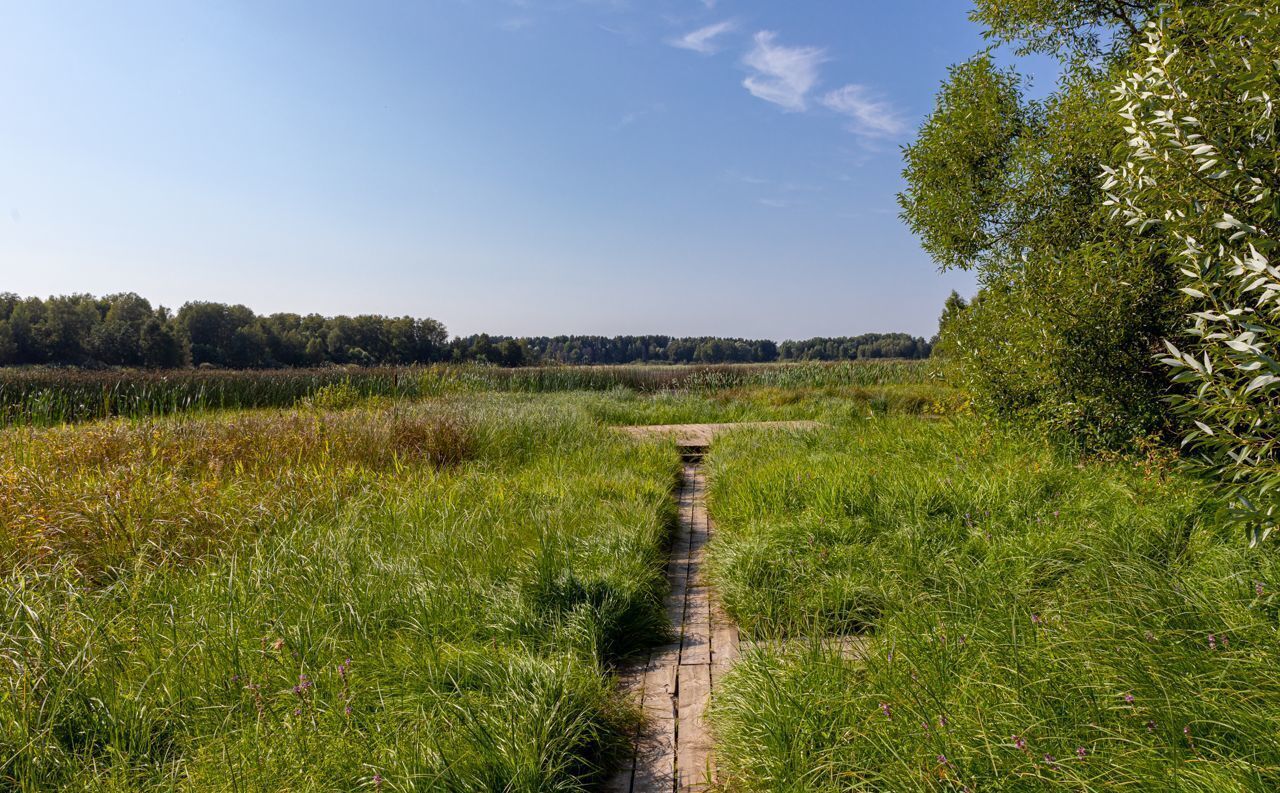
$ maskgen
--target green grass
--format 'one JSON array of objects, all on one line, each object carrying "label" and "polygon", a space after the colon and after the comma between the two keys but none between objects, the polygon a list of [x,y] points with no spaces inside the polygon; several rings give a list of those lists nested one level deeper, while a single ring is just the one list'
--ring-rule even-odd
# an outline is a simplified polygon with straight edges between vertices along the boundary
[{"label": "green grass", "polygon": [[[596,789],[639,718],[613,690],[614,664],[665,639],[663,571],[680,459],[669,442],[631,443],[607,425],[810,418],[828,425],[820,432],[727,434],[717,440],[708,462],[716,535],[708,553],[714,585],[747,636],[763,640],[716,689],[712,707],[720,767],[737,790],[1104,790],[1257,791],[1280,789],[1280,558],[1274,547],[1250,549],[1218,521],[1217,504],[1200,483],[1170,470],[1165,461],[1080,461],[1030,437],[967,417],[961,395],[910,374],[826,369],[748,367],[710,386],[658,387],[614,382],[549,393],[508,381],[496,393],[469,368],[419,372],[417,392],[369,393],[353,381],[327,381],[277,409],[199,411],[166,418],[118,419],[0,431],[0,791],[340,790],[573,791]],[[818,640],[851,633],[867,638],[865,659],[842,658]]]},{"label": "green grass", "polygon": [[0,547],[5,573],[0,606],[0,790],[347,790],[570,791],[590,788],[625,742],[636,717],[612,691],[609,663],[665,636],[662,575],[679,459],[670,446],[631,444],[601,426],[568,399],[552,405],[482,396],[436,403],[367,409],[232,413],[213,417],[96,423],[62,429],[6,431],[0,444],[0,513],[10,530]]},{"label": "green grass", "polygon": [[714,583],[745,632],[764,639],[864,632],[868,639],[866,660],[845,659],[808,641],[747,655],[714,695],[713,712],[722,766],[742,790],[1088,790],[1259,791],[1280,789],[1280,561],[1274,549],[1249,549],[1216,521],[1216,505],[1199,484],[1154,464],[1082,462],[1060,455],[1041,442],[966,419],[933,422],[893,417],[844,423],[826,434],[725,436],[712,450],[710,500],[718,531],[709,550]]}]

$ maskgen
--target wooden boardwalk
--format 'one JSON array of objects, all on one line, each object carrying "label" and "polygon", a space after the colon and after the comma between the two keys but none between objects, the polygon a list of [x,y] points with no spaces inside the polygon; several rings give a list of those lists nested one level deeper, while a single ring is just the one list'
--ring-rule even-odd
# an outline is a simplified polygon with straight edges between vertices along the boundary
[{"label": "wooden boardwalk", "polygon": [[706,483],[700,456],[716,434],[734,428],[812,429],[820,426],[812,421],[730,424],[667,425],[619,428],[638,438],[673,435],[686,454],[679,504],[680,519],[667,569],[670,592],[666,601],[667,613],[676,634],[674,643],[654,649],[646,663],[622,670],[620,677],[624,691],[642,705],[647,727],[630,762],[605,786],[610,793],[681,793],[710,790],[716,781],[712,739],[704,718],[712,691],[739,653],[739,631],[717,603],[703,575],[704,551],[713,529],[706,507]]}]

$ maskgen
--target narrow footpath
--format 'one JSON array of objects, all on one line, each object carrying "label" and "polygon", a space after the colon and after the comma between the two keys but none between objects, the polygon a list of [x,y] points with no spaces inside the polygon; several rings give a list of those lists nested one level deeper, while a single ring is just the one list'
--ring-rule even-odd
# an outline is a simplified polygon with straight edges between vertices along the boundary
[{"label": "narrow footpath", "polygon": [[713,436],[732,427],[778,427],[807,430],[817,425],[811,422],[773,422],[766,424],[712,425],[680,425],[621,428],[635,437],[674,435],[685,459],[679,502],[680,519],[667,568],[670,592],[666,601],[667,614],[676,632],[676,642],[656,648],[645,663],[621,670],[622,687],[643,707],[647,728],[639,740],[633,757],[605,788],[610,793],[680,793],[711,790],[716,778],[712,739],[704,718],[712,691],[739,653],[739,632],[713,597],[703,573],[705,547],[713,530],[706,508],[706,481],[701,459]]}]

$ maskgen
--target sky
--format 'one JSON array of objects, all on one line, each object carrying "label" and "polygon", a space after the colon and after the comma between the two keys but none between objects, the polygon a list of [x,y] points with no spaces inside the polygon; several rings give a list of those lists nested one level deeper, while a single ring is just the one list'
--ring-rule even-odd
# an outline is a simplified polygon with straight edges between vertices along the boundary
[{"label": "sky", "polygon": [[0,0],[0,290],[27,295],[135,292],[174,309],[190,299],[243,303],[260,312],[409,315],[441,319],[451,332],[520,335],[652,333],[787,338],[898,331],[930,336],[947,293],[975,291],[971,274],[939,272],[897,216],[902,144],[910,141],[948,68],[986,46],[964,0],[424,0],[413,2]]}]

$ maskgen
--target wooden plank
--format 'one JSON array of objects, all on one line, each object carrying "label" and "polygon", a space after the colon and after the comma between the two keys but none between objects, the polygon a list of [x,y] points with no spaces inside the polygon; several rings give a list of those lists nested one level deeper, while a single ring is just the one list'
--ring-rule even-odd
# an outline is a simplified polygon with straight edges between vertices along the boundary
[{"label": "wooden plank", "polygon": [[709,594],[705,586],[695,585],[689,589],[682,640],[681,664],[707,665],[711,663],[711,633],[709,603]]},{"label": "wooden plank", "polygon": [[676,770],[676,751],[674,743],[674,730],[642,738],[637,747],[636,763],[632,789],[633,793],[653,793],[673,791],[675,787]]},{"label": "wooden plank", "polygon": [[676,749],[677,773],[677,791],[706,791],[710,789],[712,740],[704,718],[711,690],[710,664],[697,665],[682,665],[680,669],[678,742]]},{"label": "wooden plank", "polygon": [[678,681],[677,677],[680,649],[678,644],[665,645],[655,652],[645,671],[643,695],[643,708],[655,718],[674,718],[674,710]]}]

